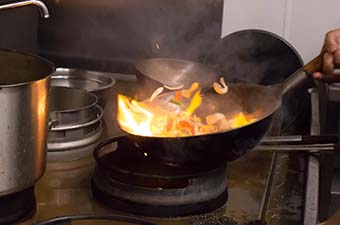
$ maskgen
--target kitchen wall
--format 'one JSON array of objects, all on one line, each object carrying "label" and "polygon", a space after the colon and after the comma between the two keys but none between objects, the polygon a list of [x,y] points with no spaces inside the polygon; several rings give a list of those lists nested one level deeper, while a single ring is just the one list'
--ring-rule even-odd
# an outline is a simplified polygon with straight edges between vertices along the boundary
[{"label": "kitchen wall", "polygon": [[[37,36],[38,26],[39,12],[37,7],[33,6],[24,7],[6,10],[0,10],[0,48],[5,49],[10,49],[27,52],[33,53],[37,53]],[[4,1],[0,1],[1,5]]]},{"label": "kitchen wall", "polygon": [[340,0],[329,0],[325,1],[319,0],[277,0],[273,1],[267,0],[224,0],[223,18],[222,27],[222,37],[223,37],[235,31],[245,29],[261,29],[270,31],[288,40],[297,50],[301,55],[305,62],[309,60],[318,54],[322,45],[325,33],[330,30],[335,28],[340,27]]},{"label": "kitchen wall", "polygon": [[49,58],[59,66],[76,67],[99,70],[128,73],[135,59],[149,57],[171,57],[182,58],[199,61],[214,45],[221,38],[221,31],[223,4],[223,0],[113,0],[45,0],[52,16],[47,20],[41,20],[39,24],[39,53]]}]

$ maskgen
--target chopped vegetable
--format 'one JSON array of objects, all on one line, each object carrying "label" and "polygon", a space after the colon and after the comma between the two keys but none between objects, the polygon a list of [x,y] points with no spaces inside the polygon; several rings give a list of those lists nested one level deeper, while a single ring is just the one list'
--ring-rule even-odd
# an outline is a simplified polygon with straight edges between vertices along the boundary
[{"label": "chopped vegetable", "polygon": [[197,82],[195,82],[191,85],[190,90],[192,92],[193,92],[198,89],[199,85],[199,83]]},{"label": "chopped vegetable", "polygon": [[199,88],[199,84],[196,82],[194,82],[189,89],[186,89],[182,90],[182,94],[185,98],[189,98],[191,97],[193,92],[197,90]]},{"label": "chopped vegetable", "polygon": [[232,119],[232,123],[231,128],[236,128],[241,127],[250,123],[256,120],[254,119],[248,119],[245,115],[245,114],[241,112],[239,113]]},{"label": "chopped vegetable", "polygon": [[225,82],[223,77],[222,76],[219,80],[220,83],[216,82],[213,83],[213,87],[214,89],[217,93],[223,95],[221,94],[225,94],[227,93],[229,88],[228,87]]},{"label": "chopped vegetable", "polygon": [[221,77],[219,80],[222,85],[224,88],[228,88],[228,87],[225,82],[224,77]]},{"label": "chopped vegetable", "polygon": [[212,125],[220,121],[221,120],[225,119],[225,115],[221,113],[213,113],[215,114],[211,114],[207,116],[206,117],[206,121],[208,125]]},{"label": "chopped vegetable", "polygon": [[183,88],[184,86],[185,85],[173,86],[169,86],[165,84],[163,85],[166,89],[171,90],[178,90]]},{"label": "chopped vegetable", "polygon": [[216,131],[216,127],[212,125],[201,125],[200,128],[200,132],[203,133],[208,133]]},{"label": "chopped vegetable", "polygon": [[230,129],[232,125],[232,121],[228,120],[225,118],[223,119],[218,122],[218,126],[219,130],[225,130]]},{"label": "chopped vegetable", "polygon": [[202,102],[202,98],[200,94],[200,90],[199,90],[197,91],[196,91],[191,101],[189,106],[188,107],[188,108],[184,111],[190,115],[192,115],[195,110],[200,106]]},{"label": "chopped vegetable", "polygon": [[166,133],[167,132],[171,131],[171,130],[173,126],[174,121],[173,118],[172,118],[169,116],[167,116],[167,120],[165,128]]},{"label": "chopped vegetable", "polygon": [[189,132],[190,135],[194,135],[195,134],[193,126],[188,122],[184,120],[181,120],[180,122],[179,120],[178,127],[180,130],[184,130],[188,132]]},{"label": "chopped vegetable", "polygon": [[180,106],[184,105],[180,102],[173,99],[171,99],[170,98],[169,103],[179,106]]},{"label": "chopped vegetable", "polygon": [[[194,82],[189,89],[179,90],[174,93],[168,103],[176,106],[167,108],[162,106],[158,107],[153,104],[148,105],[148,102],[140,102],[121,95],[118,96],[118,119],[119,123],[125,130],[134,134],[164,137],[179,137],[205,134],[215,132],[224,131],[241,127],[256,121],[256,114],[249,115],[242,112],[242,111],[234,115],[226,115],[217,111],[217,106],[211,107],[207,107],[214,112],[206,115],[204,109],[196,113],[197,108],[201,105],[204,97],[201,94],[201,90],[197,82]],[[217,93],[219,90],[221,95],[229,90],[222,76],[218,81],[213,84]],[[149,101],[153,101],[158,95],[164,91],[164,87],[160,87],[155,90]]]},{"label": "chopped vegetable", "polygon": [[164,91],[164,87],[160,87],[156,89],[152,94],[149,100],[151,102],[159,95]]},{"label": "chopped vegetable", "polygon": [[174,100],[178,102],[180,101],[182,96],[180,91],[176,91],[175,93]]}]

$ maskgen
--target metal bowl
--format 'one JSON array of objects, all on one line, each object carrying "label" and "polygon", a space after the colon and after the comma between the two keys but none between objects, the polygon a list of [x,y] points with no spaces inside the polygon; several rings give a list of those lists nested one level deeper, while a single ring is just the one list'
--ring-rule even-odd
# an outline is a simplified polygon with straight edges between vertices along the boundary
[{"label": "metal bowl", "polygon": [[92,71],[73,68],[57,68],[55,72],[53,73],[51,82],[52,86],[58,86],[71,87],[83,90],[90,92],[96,92],[110,88],[117,82],[110,73]]},{"label": "metal bowl", "polygon": [[98,112],[97,106],[98,100],[94,94],[78,89],[63,87],[51,87],[50,96],[50,116],[51,130],[69,129],[73,127],[73,126],[77,127],[82,124],[86,124],[91,121],[96,120]]},{"label": "metal bowl", "polygon": [[104,128],[109,129],[115,124],[114,120],[115,108],[116,99],[113,93],[113,87],[116,83],[115,74],[106,72],[101,72],[85,70],[73,68],[57,68],[55,73],[52,76],[51,82],[52,86],[57,86],[70,87],[80,89],[85,91],[90,92],[96,95],[98,99],[98,105],[101,106],[104,111],[103,119],[104,123]]}]

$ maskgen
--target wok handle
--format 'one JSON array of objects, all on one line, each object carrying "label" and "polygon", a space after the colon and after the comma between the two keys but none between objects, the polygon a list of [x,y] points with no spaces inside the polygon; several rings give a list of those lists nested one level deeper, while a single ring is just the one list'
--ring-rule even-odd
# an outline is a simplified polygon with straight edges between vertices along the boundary
[{"label": "wok handle", "polygon": [[311,75],[316,72],[320,72],[322,70],[323,64],[323,54],[320,54],[313,59],[303,67],[305,72],[308,74],[306,75]]},{"label": "wok handle", "polygon": [[261,141],[260,145],[271,145],[290,144],[297,144],[295,145],[302,144],[321,144],[336,143],[340,140],[339,139],[336,135],[308,135],[304,136],[286,136],[268,137],[264,137]]},{"label": "wok handle", "polygon": [[323,57],[321,53],[320,55],[319,55],[313,59],[303,67],[299,69],[286,79],[282,84],[282,94],[284,94],[293,88],[305,82],[308,78],[312,79],[311,76],[314,72],[321,71],[323,62]]},{"label": "wok handle", "polygon": [[102,162],[103,166],[104,165],[106,164],[101,160],[101,156],[100,152],[106,150],[103,148],[111,144],[116,143],[117,143],[116,149],[110,149],[110,151],[113,151],[117,149],[119,144],[120,143],[127,139],[127,137],[125,136],[117,136],[119,137],[114,137],[110,139],[104,141],[98,144],[95,148],[93,152],[93,156],[96,161],[98,162]]}]

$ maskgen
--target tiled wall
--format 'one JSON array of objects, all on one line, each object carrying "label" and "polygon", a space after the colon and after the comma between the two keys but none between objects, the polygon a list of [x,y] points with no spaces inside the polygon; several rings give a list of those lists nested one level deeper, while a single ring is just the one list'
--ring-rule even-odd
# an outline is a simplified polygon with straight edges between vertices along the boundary
[{"label": "tiled wall", "polygon": [[267,0],[224,0],[224,5],[222,31],[222,37],[237,30],[248,29],[261,29],[270,31],[283,37],[291,43],[298,51],[301,55],[304,61],[306,62],[318,54],[322,45],[325,33],[330,30],[340,27],[340,0],[329,0],[325,1],[319,0],[277,0],[273,1]]}]

